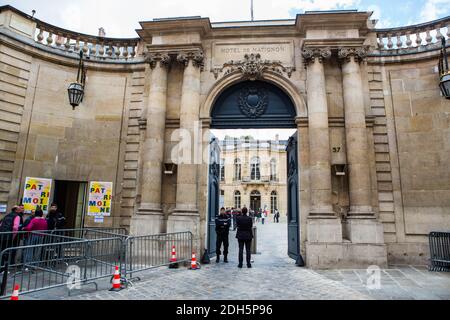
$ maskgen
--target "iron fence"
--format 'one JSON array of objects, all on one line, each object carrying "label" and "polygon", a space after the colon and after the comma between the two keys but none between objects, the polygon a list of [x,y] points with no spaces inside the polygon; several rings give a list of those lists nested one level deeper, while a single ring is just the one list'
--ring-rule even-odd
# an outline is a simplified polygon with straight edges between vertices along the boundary
[{"label": "iron fence", "polygon": [[0,299],[11,295],[15,284],[19,284],[21,294],[35,292],[60,287],[67,286],[70,290],[86,284],[93,284],[97,287],[95,280],[103,278],[112,278],[116,266],[120,267],[122,283],[128,283],[136,273],[151,269],[169,265],[173,246],[177,249],[177,263],[189,263],[192,251],[192,233],[188,232],[141,236],[128,236],[125,231],[117,229],[71,229],[42,232],[28,232],[16,233],[16,237],[25,237],[26,241],[15,240],[1,250]]},{"label": "iron fence", "polygon": [[[26,246],[6,248],[1,254],[3,258],[2,269],[2,281],[0,297],[11,296],[14,285],[18,284],[22,293],[30,293],[63,286],[71,288],[90,282],[97,279],[110,277],[113,273],[116,265],[120,264],[122,245],[123,241],[119,238],[103,238],[105,239],[85,240],[86,239],[44,244],[38,243]],[[39,233],[31,236],[40,237]]]},{"label": "iron fence", "polygon": [[190,262],[192,255],[192,232],[178,232],[180,233],[161,234],[157,235],[137,236],[128,237],[125,242],[124,248],[125,248],[123,271],[124,276],[129,279],[133,279],[133,274],[139,272],[151,269],[170,265],[172,247],[175,247],[177,263],[186,264]]},{"label": "iron fence", "polygon": [[431,264],[429,268],[430,271],[443,271],[450,272],[450,232],[432,232],[429,234],[430,256]]}]

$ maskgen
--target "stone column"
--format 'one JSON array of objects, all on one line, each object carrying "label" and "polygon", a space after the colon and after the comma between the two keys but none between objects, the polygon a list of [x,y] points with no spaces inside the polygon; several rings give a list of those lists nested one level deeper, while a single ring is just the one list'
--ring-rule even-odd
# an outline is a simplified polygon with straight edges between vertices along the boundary
[{"label": "stone column", "polygon": [[[307,260],[312,261],[317,260],[317,256],[321,254],[323,247],[332,244],[342,244],[342,224],[340,220],[333,211],[332,204],[331,161],[330,144],[328,110],[325,77],[323,60],[331,57],[331,50],[327,48],[323,49],[305,49],[303,52],[303,57],[307,66],[307,93],[308,115],[309,159],[310,207],[309,214],[307,220]],[[330,261],[339,261],[339,254],[335,256],[331,254]]]},{"label": "stone column", "polygon": [[201,126],[199,120],[200,96],[200,76],[204,58],[203,53],[199,51],[178,54],[177,60],[185,66],[183,79],[180,114],[180,141],[178,144],[177,190],[176,195],[176,207],[168,219],[168,232],[192,231],[195,239],[199,240],[199,223],[200,219],[198,211],[197,200],[197,173],[198,167],[202,158],[200,147],[202,143],[200,133]]},{"label": "stone column", "polygon": [[331,163],[328,111],[325,78],[323,60],[331,56],[331,51],[328,49],[307,49],[303,51],[303,56],[307,65],[307,98],[309,121],[310,165],[310,178],[311,184],[310,188],[311,196],[311,205],[310,216],[334,216],[332,208]]},{"label": "stone column", "polygon": [[368,154],[369,150],[366,123],[366,115],[364,103],[363,88],[360,66],[359,64],[365,57],[365,49],[361,48],[344,48],[339,50],[339,57],[342,61],[343,90],[345,113],[345,122],[348,166],[349,176],[349,187],[350,209],[346,223],[346,232],[349,240],[355,243],[376,243],[380,244],[384,243],[383,227],[382,224],[376,221],[372,205],[372,195],[370,171],[369,159]]},{"label": "stone column", "polygon": [[155,234],[163,232],[162,227],[163,214],[161,206],[161,196],[164,150],[164,143],[166,116],[167,86],[167,68],[171,58],[165,54],[157,53],[149,56],[148,60],[152,69],[150,88],[147,110],[147,114],[142,116],[147,123],[144,143],[141,149],[142,154],[141,193],[141,204],[135,217],[133,217],[131,228],[132,234]]},{"label": "stone column", "polygon": [[368,152],[368,144],[366,124],[366,116],[363,93],[363,88],[359,63],[364,58],[365,54],[364,48],[358,49],[343,49],[339,50],[339,56],[342,60],[343,90],[345,113],[345,123],[349,177],[349,183],[350,209],[349,216],[373,216],[371,188],[370,170]]}]

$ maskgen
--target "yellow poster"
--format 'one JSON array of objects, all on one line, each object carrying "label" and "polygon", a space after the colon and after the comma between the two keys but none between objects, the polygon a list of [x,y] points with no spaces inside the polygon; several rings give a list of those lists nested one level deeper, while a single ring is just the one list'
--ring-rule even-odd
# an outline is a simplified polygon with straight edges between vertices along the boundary
[{"label": "yellow poster", "polygon": [[46,215],[48,213],[50,196],[52,183],[52,179],[26,177],[23,199],[23,202],[25,213],[31,213],[31,211],[36,209],[39,206]]},{"label": "yellow poster", "polygon": [[111,207],[113,183],[111,182],[94,182],[96,181],[90,183],[89,193],[88,208],[88,216],[111,216]]}]

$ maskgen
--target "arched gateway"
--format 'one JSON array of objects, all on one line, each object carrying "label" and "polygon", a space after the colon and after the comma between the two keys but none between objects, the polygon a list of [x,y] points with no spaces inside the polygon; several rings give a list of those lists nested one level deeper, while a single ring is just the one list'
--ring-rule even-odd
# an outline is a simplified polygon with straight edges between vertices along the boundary
[{"label": "arched gateway", "polygon": [[[285,128],[297,128],[296,120],[297,114],[296,107],[291,98],[283,89],[272,83],[264,81],[242,81],[231,85],[218,94],[211,108],[211,129],[254,129]],[[299,196],[297,132],[289,140],[287,151],[287,161],[288,175],[287,180],[288,208],[288,253],[291,258],[295,259],[298,265],[304,266],[303,258],[300,253]],[[207,255],[215,255],[215,218],[218,213],[219,205],[219,173],[217,160],[221,158],[217,139],[211,141],[210,156],[211,160],[209,173],[207,247]],[[253,194],[251,206],[260,207],[261,197]]]}]

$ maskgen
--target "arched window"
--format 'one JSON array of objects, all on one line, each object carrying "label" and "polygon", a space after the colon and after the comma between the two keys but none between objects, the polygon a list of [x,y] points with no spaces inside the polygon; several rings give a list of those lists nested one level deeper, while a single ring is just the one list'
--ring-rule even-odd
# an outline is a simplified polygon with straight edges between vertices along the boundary
[{"label": "arched window", "polygon": [[278,208],[277,196],[277,192],[276,191],[272,191],[271,196],[271,213],[274,213]]},{"label": "arched window", "polygon": [[275,159],[272,159],[270,163],[270,180],[272,181],[276,181],[277,179],[277,163]]},{"label": "arched window", "polygon": [[261,179],[260,168],[260,160],[258,157],[254,157],[251,161],[251,180],[259,180]]},{"label": "arched window", "polygon": [[240,191],[235,191],[234,196],[234,207],[237,209],[241,208],[241,195]]},{"label": "arched window", "polygon": [[220,166],[220,179],[223,183],[225,180],[225,159],[221,159]]},{"label": "arched window", "polygon": [[234,166],[234,180],[237,181],[241,180],[241,160],[239,159],[235,159]]}]

